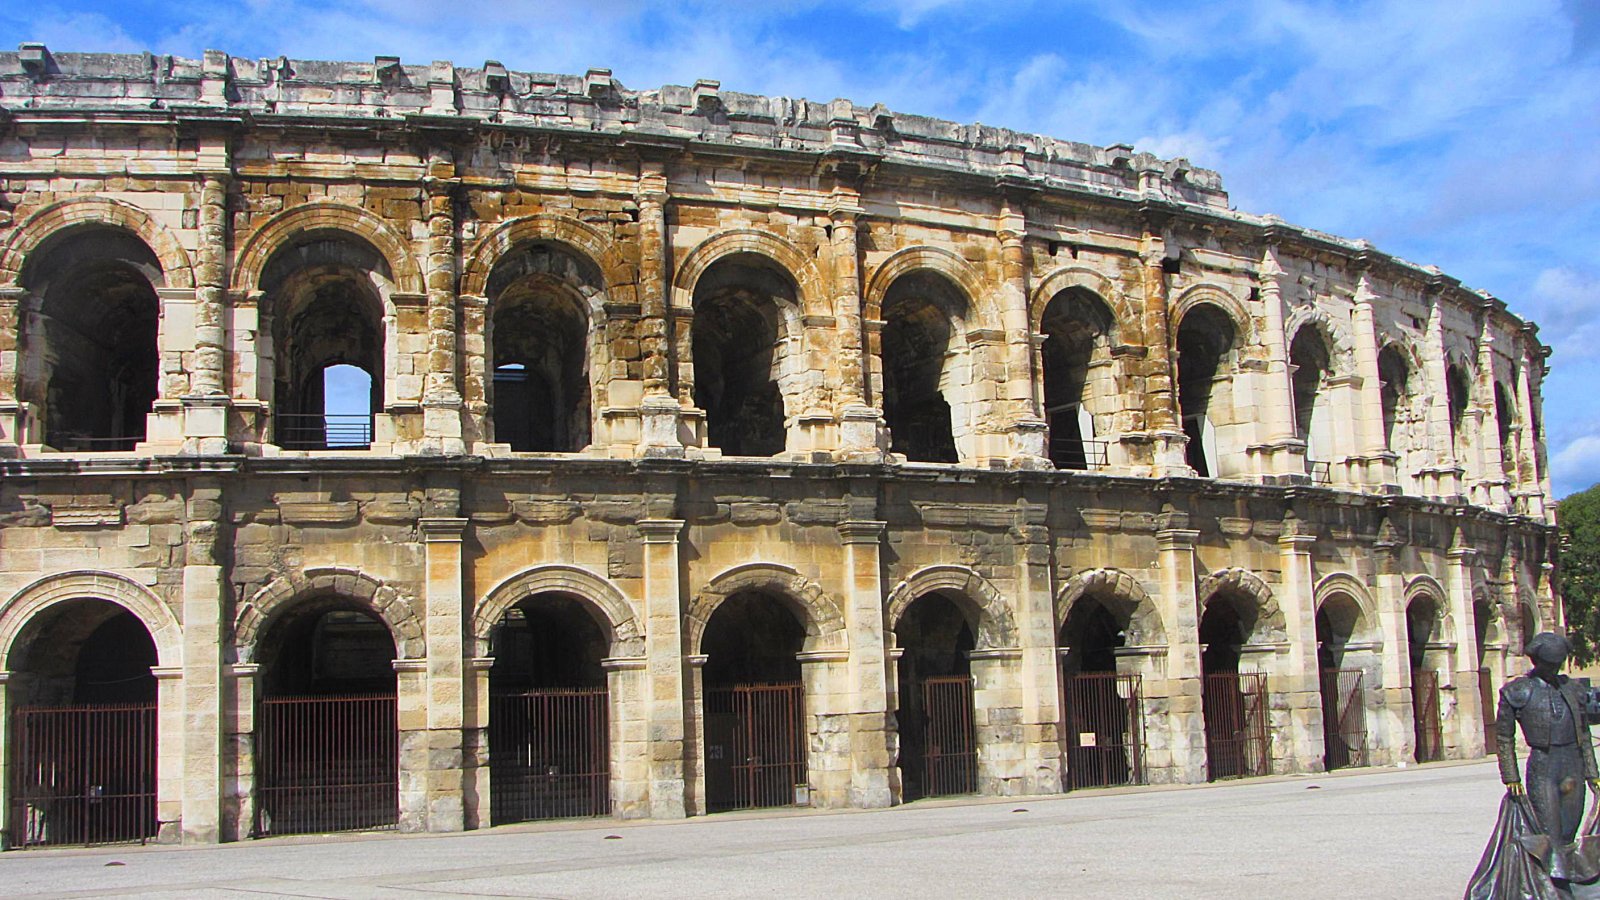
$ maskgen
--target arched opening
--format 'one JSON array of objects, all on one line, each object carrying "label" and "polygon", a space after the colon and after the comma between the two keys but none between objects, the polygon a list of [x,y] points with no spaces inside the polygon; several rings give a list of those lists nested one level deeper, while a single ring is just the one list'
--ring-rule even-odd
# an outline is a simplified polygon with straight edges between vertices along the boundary
[{"label": "arched opening", "polygon": [[977,755],[973,687],[969,655],[975,647],[974,630],[955,600],[936,592],[917,597],[906,609],[895,629],[896,641],[902,652],[897,664],[898,694],[899,763],[903,799],[907,802],[925,797],[972,793],[977,790]]},{"label": "arched opening", "polygon": [[807,730],[799,653],[804,645],[805,629],[782,598],[762,591],[745,591],[723,600],[707,622],[701,646],[706,659],[702,672],[705,789],[708,810],[712,812],[796,804],[807,789]]},{"label": "arched opening", "polygon": [[1045,339],[1041,350],[1045,407],[1049,431],[1049,455],[1056,468],[1083,470],[1106,465],[1106,446],[1102,436],[1110,434],[1111,420],[1120,393],[1112,367],[1110,336],[1114,320],[1101,298],[1082,288],[1070,288],[1055,295],[1046,307],[1040,325]]},{"label": "arched opening", "polygon": [[1181,320],[1176,341],[1178,397],[1183,430],[1187,440],[1186,461],[1201,477],[1215,477],[1223,474],[1219,454],[1218,427],[1231,423],[1231,374],[1229,362],[1236,336],[1233,321],[1220,309],[1207,303],[1192,308]]},{"label": "arched opening", "polygon": [[362,603],[333,594],[301,601],[275,621],[258,639],[261,695],[255,730],[257,787],[255,836],[390,828],[398,823],[398,743],[394,641],[387,625]]},{"label": "arched opening", "polygon": [[127,451],[146,437],[147,418],[158,395],[160,302],[156,290],[165,284],[160,263],[151,249],[137,236],[116,228],[88,226],[75,229],[47,242],[27,260],[20,283],[39,299],[38,316],[25,327],[23,398],[38,405],[45,444],[63,451]]},{"label": "arched opening", "polygon": [[490,703],[488,726],[492,825],[540,819],[605,815],[609,813],[609,708],[606,676],[602,663],[610,646],[607,636],[584,601],[557,593],[534,594],[508,611],[490,636],[494,663],[489,675]]},{"label": "arched opening", "polygon": [[772,456],[783,452],[787,445],[786,409],[781,384],[789,367],[798,363],[799,336],[790,334],[784,313],[798,311],[798,290],[792,278],[770,259],[754,254],[739,254],[717,261],[697,280],[693,296],[694,317],[692,346],[695,405],[706,412],[707,441],[728,456]]},{"label": "arched opening", "polygon": [[[275,441],[283,448],[306,450],[367,447],[373,438],[373,413],[384,408],[384,292],[392,287],[388,263],[373,247],[351,236],[324,233],[308,235],[303,242],[277,251],[263,270],[261,286],[267,298],[263,311],[272,321]],[[340,367],[351,367],[365,374],[368,394],[363,412],[357,397],[341,395],[337,407],[354,411],[334,411],[327,392],[330,383],[349,385],[352,381]]]},{"label": "arched opening", "polygon": [[1489,664],[1489,645],[1492,639],[1498,644],[1502,638],[1502,630],[1494,627],[1496,616],[1492,605],[1482,595],[1474,598],[1473,611],[1473,621],[1477,652],[1476,667],[1478,675],[1480,709],[1483,722],[1486,747],[1493,748],[1495,744],[1495,726],[1497,714],[1497,696],[1493,670]]},{"label": "arched opening", "polygon": [[1136,604],[1118,597],[1086,595],[1074,604],[1058,633],[1063,683],[1063,743],[1066,751],[1069,787],[1073,788],[1144,783],[1142,678],[1138,673],[1118,671],[1118,651],[1128,645],[1132,614]]},{"label": "arched opening", "polygon": [[1443,759],[1439,669],[1431,657],[1440,624],[1440,605],[1430,594],[1419,594],[1408,603],[1406,614],[1408,653],[1411,669],[1415,748],[1414,757],[1418,763]]},{"label": "arched opening", "polygon": [[882,305],[883,327],[881,339],[883,411],[890,432],[892,452],[904,454],[908,461],[952,463],[959,461],[951,395],[965,385],[955,370],[955,346],[967,314],[967,302],[958,287],[943,276],[930,271],[917,271],[899,277],[886,292]]},{"label": "arched opening", "polygon": [[1446,374],[1446,389],[1449,421],[1454,451],[1459,459],[1464,453],[1467,436],[1464,429],[1466,412],[1470,401],[1470,383],[1465,371],[1458,365],[1449,365]]},{"label": "arched opening", "polygon": [[157,663],[157,648],[142,621],[119,605],[100,599],[79,599],[58,604],[37,615],[24,629],[11,652],[11,805],[8,828],[12,847],[143,841],[156,835],[157,683],[151,670]]},{"label": "arched opening", "polygon": [[1328,770],[1369,765],[1365,704],[1367,672],[1360,657],[1369,655],[1351,647],[1365,627],[1360,606],[1354,598],[1344,593],[1333,593],[1324,599],[1317,611],[1315,623],[1321,681],[1320,686],[1324,731],[1324,765]]},{"label": "arched opening", "polygon": [[1497,431],[1500,443],[1502,468],[1507,472],[1514,473],[1516,467],[1517,449],[1515,440],[1516,408],[1511,398],[1511,394],[1503,383],[1496,382],[1494,389]]},{"label": "arched opening", "polygon": [[1267,730],[1268,707],[1264,673],[1239,671],[1244,651],[1259,627],[1260,609],[1253,598],[1225,590],[1212,596],[1206,603],[1199,625],[1199,638],[1202,650],[1203,700],[1209,780],[1269,774],[1270,758]]},{"label": "arched opening", "polygon": [[1379,352],[1378,365],[1385,446],[1392,452],[1401,453],[1409,443],[1402,428],[1404,418],[1404,424],[1409,424],[1409,394],[1410,368],[1403,354],[1393,345],[1387,345]]},{"label": "arched opening", "polygon": [[519,452],[576,452],[589,444],[591,431],[590,348],[589,298],[599,292],[603,282],[597,266],[551,245],[535,244],[496,263],[487,286],[492,312],[490,331],[492,370],[490,398],[494,439]]},{"label": "arched opening", "polygon": [[1327,343],[1318,328],[1308,325],[1300,328],[1293,338],[1290,349],[1290,361],[1296,437],[1305,442],[1307,464],[1312,467],[1331,460],[1332,431],[1327,408],[1328,398],[1324,389],[1331,372],[1331,360]]}]

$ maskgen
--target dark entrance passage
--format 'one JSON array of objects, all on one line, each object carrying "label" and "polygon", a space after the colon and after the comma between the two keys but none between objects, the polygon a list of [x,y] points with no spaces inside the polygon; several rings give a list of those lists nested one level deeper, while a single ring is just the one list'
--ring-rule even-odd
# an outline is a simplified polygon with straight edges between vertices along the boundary
[{"label": "dark entrance passage", "polygon": [[17,642],[21,650],[11,685],[19,700],[14,717],[9,843],[14,847],[142,842],[156,835],[157,685],[150,669],[158,662],[154,643],[139,619],[108,601],[84,600],[65,603],[43,614]]},{"label": "dark entrance passage", "polygon": [[508,612],[492,638],[495,663],[490,672],[489,747],[492,825],[540,819],[607,815],[610,811],[608,692],[602,662],[608,647],[606,636],[582,602],[556,593],[532,596]]},{"label": "dark entrance passage", "polygon": [[1116,649],[1125,643],[1127,622],[1098,599],[1089,596],[1074,606],[1060,632],[1059,643],[1062,650],[1062,737],[1067,763],[1067,786],[1077,788],[1144,783],[1142,678],[1136,673],[1118,673],[1116,666]]},{"label": "dark entrance passage", "polygon": [[363,608],[333,597],[307,603],[265,635],[261,646],[272,654],[262,660],[264,683],[255,732],[257,783],[255,836],[392,828],[398,823],[398,745],[394,643],[386,625]]},{"label": "dark entrance passage", "polygon": [[1242,601],[1220,596],[1208,604],[1200,622],[1199,635],[1202,646],[1203,700],[1209,780],[1266,775],[1270,773],[1270,759],[1267,735],[1267,703],[1266,676],[1262,673],[1242,673],[1238,671],[1244,636],[1254,631],[1254,621],[1245,621],[1241,614]]},{"label": "dark entrance passage", "polygon": [[1347,665],[1347,648],[1361,624],[1361,609],[1352,598],[1342,593],[1329,596],[1317,610],[1316,625],[1324,740],[1324,765],[1327,770],[1368,765],[1367,742],[1368,738],[1365,711],[1365,670]]},{"label": "dark entrance passage", "polygon": [[977,791],[977,756],[972,677],[968,655],[975,646],[973,630],[955,601],[935,592],[913,600],[895,628],[897,642],[904,650],[897,664],[899,708],[896,713],[900,736],[900,765],[903,800],[907,802],[924,797],[971,793]]},{"label": "dark entrance passage", "polygon": [[711,812],[798,804],[807,790],[807,741],[800,667],[796,654],[803,648],[804,628],[778,598],[759,592],[744,592],[728,598],[718,607],[707,624],[702,647],[708,659],[703,670],[704,764],[707,806]]},{"label": "dark entrance passage", "polygon": [[1414,735],[1414,758],[1419,763],[1443,760],[1443,749],[1439,679],[1437,671],[1429,664],[1428,654],[1440,617],[1438,604],[1431,596],[1424,594],[1416,597],[1408,604],[1407,613],[1408,646],[1411,669]]}]

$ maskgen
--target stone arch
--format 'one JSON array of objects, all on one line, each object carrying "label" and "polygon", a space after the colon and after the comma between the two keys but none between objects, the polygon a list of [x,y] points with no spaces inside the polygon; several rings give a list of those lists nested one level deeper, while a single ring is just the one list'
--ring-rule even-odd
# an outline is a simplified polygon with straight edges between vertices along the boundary
[{"label": "stone arch", "polygon": [[562,593],[580,600],[589,607],[608,638],[611,655],[615,657],[641,657],[645,654],[644,640],[632,605],[618,588],[606,578],[575,566],[559,564],[534,566],[503,580],[478,602],[472,625],[478,657],[488,657],[488,641],[492,630],[512,607],[531,595],[549,592]]},{"label": "stone arch", "polygon": [[692,600],[684,613],[684,645],[688,654],[699,653],[705,630],[711,617],[724,600],[743,591],[766,590],[778,595],[797,613],[806,632],[806,651],[847,651],[847,637],[844,618],[837,603],[816,583],[789,566],[773,563],[750,563],[733,567],[714,577]]},{"label": "stone arch", "polygon": [[1350,597],[1358,607],[1361,617],[1361,627],[1360,636],[1366,639],[1378,634],[1380,627],[1375,604],[1365,584],[1354,576],[1347,573],[1329,573],[1318,582],[1314,591],[1314,610],[1320,610],[1325,602],[1333,595],[1340,594]]},{"label": "stone arch", "polygon": [[476,242],[467,257],[461,279],[460,293],[464,295],[483,295],[487,289],[489,276],[498,261],[524,244],[539,242],[555,243],[589,259],[600,269],[608,292],[616,288],[638,283],[636,267],[624,258],[610,237],[595,227],[570,216],[544,213],[515,218],[500,223]]},{"label": "stone arch", "polygon": [[702,275],[717,261],[736,254],[751,254],[764,257],[776,263],[795,282],[801,312],[806,315],[830,315],[828,292],[822,276],[814,261],[789,242],[775,235],[754,229],[735,229],[714,235],[693,248],[678,267],[673,277],[674,305],[681,308],[690,308],[695,287]]},{"label": "stone arch", "polygon": [[331,594],[365,603],[387,626],[395,643],[396,659],[415,659],[425,656],[424,630],[414,598],[354,568],[338,567],[319,567],[282,575],[264,586],[239,608],[234,621],[233,638],[238,661],[249,662],[255,658],[258,640],[265,627],[300,600],[316,594]]},{"label": "stone arch", "polygon": [[145,243],[161,263],[165,286],[175,288],[193,288],[195,284],[190,257],[174,234],[145,211],[123,201],[102,197],[77,197],[47,205],[31,215],[16,228],[0,250],[0,284],[17,284],[29,256],[52,239],[71,229],[88,226],[110,226],[130,232]]},{"label": "stone arch", "polygon": [[1133,646],[1157,646],[1166,644],[1165,628],[1155,603],[1137,579],[1125,572],[1114,568],[1096,568],[1077,573],[1063,583],[1056,593],[1054,616],[1055,629],[1057,633],[1064,627],[1076,604],[1084,597],[1112,597],[1131,607],[1127,632],[1128,645]]},{"label": "stone arch", "polygon": [[1197,595],[1200,599],[1202,608],[1212,603],[1222,594],[1232,594],[1246,598],[1256,605],[1258,629],[1265,626],[1281,633],[1285,627],[1282,611],[1269,586],[1256,574],[1242,567],[1229,567],[1215,571],[1201,579],[1197,586]]},{"label": "stone arch", "polygon": [[874,320],[882,318],[882,304],[889,290],[900,277],[919,270],[933,271],[949,279],[966,297],[974,320],[967,323],[968,330],[975,327],[998,329],[1004,328],[996,304],[986,289],[982,276],[974,266],[956,254],[946,249],[923,245],[917,245],[900,249],[878,265],[868,277],[863,297],[863,320]]},{"label": "stone arch", "polygon": [[1223,288],[1210,284],[1202,283],[1189,288],[1182,292],[1171,305],[1171,319],[1169,331],[1175,341],[1184,317],[1198,307],[1209,305],[1217,308],[1232,322],[1235,332],[1234,345],[1236,349],[1255,342],[1255,330],[1253,319],[1244,304]]},{"label": "stone arch", "polygon": [[893,640],[892,633],[911,604],[921,597],[933,592],[946,592],[976,621],[975,636],[977,650],[1017,646],[1016,626],[1010,606],[993,584],[968,567],[957,565],[935,565],[920,570],[894,587],[888,595],[886,614],[886,639]]},{"label": "stone arch", "polygon": [[1354,344],[1348,330],[1324,310],[1314,305],[1296,309],[1285,323],[1285,347],[1291,347],[1302,328],[1313,327],[1319,331],[1327,347],[1333,364],[1334,374],[1343,375],[1353,373],[1354,363]]},{"label": "stone arch", "polygon": [[[1430,643],[1454,644],[1454,622],[1450,612],[1448,601],[1448,593],[1442,584],[1434,577],[1425,573],[1414,576],[1407,581],[1404,593],[1404,608],[1408,613],[1414,601],[1424,598],[1431,600],[1434,606],[1438,629]],[[1409,630],[1409,614],[1407,620]]]},{"label": "stone arch", "polygon": [[169,607],[147,587],[117,573],[91,570],[74,570],[47,575],[22,588],[0,607],[0,672],[9,671],[9,659],[16,648],[17,639],[38,614],[59,603],[80,599],[102,600],[116,604],[140,620],[156,645],[159,664],[164,667],[180,666],[182,662],[182,638],[181,627]]},{"label": "stone arch", "polygon": [[1138,315],[1130,306],[1126,297],[1116,287],[1113,281],[1103,274],[1087,267],[1071,266],[1053,270],[1041,280],[1033,292],[1029,310],[1030,334],[1042,334],[1044,315],[1051,301],[1064,290],[1080,288],[1097,296],[1111,314],[1112,324],[1111,334],[1113,343],[1120,342],[1122,323],[1138,321]]},{"label": "stone arch", "polygon": [[388,222],[363,208],[333,201],[312,201],[288,209],[276,215],[260,226],[246,239],[238,252],[233,270],[232,289],[240,291],[257,289],[270,258],[299,234],[311,232],[345,233],[368,243],[388,262],[397,290],[403,293],[422,294],[426,289],[410,241]]}]

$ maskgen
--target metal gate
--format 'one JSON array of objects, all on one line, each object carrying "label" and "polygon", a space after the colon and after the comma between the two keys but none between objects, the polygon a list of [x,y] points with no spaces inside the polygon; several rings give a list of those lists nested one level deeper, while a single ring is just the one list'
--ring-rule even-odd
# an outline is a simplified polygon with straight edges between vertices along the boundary
[{"label": "metal gate", "polygon": [[1367,732],[1365,716],[1364,669],[1323,669],[1321,673],[1321,691],[1325,753],[1324,758],[1326,770],[1369,765],[1366,746]]},{"label": "metal gate", "polygon": [[1069,675],[1063,678],[1063,725],[1069,787],[1073,789],[1089,787],[1145,783],[1142,738],[1142,680],[1140,675],[1096,672]]},{"label": "metal gate", "polygon": [[606,687],[551,689],[491,696],[488,727],[492,824],[498,825],[527,820],[608,815],[610,811],[609,783],[608,696]]},{"label": "metal gate", "polygon": [[1440,710],[1440,692],[1438,674],[1432,670],[1418,669],[1412,671],[1412,691],[1415,739],[1415,758],[1418,763],[1443,760],[1442,732]]},{"label": "metal gate", "polygon": [[1270,760],[1267,733],[1267,694],[1265,673],[1228,673],[1205,674],[1203,700],[1209,780],[1270,774]]},{"label": "metal gate", "polygon": [[1495,753],[1496,743],[1497,699],[1493,684],[1491,670],[1487,667],[1479,668],[1479,686],[1480,706],[1485,738],[1485,746],[1490,754]]},{"label": "metal gate", "polygon": [[712,812],[799,804],[807,788],[806,741],[803,710],[803,686],[797,683],[747,684],[710,688],[705,691],[706,774],[708,807]]},{"label": "metal gate", "polygon": [[398,744],[395,695],[271,698],[261,702],[256,731],[256,763],[258,778],[255,836],[393,828],[398,822]]},{"label": "metal gate", "polygon": [[973,793],[977,790],[977,762],[973,686],[970,676],[932,676],[922,681],[924,772],[923,797]]},{"label": "metal gate", "polygon": [[156,806],[156,706],[152,704],[120,704],[18,709],[15,715],[15,773],[12,783],[11,845],[17,847],[142,842],[155,836],[158,826]]}]

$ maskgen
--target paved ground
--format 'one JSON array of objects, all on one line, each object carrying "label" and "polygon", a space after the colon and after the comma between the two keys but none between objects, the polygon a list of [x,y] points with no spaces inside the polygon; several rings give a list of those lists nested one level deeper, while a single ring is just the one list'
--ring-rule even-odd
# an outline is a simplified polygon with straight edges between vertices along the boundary
[{"label": "paved ground", "polygon": [[935,897],[1324,898],[1458,898],[1492,827],[1501,790],[1492,763],[1479,762],[1195,787],[1084,792],[1067,797],[927,803],[874,812],[734,814],[667,823],[591,822],[495,829],[468,835],[365,835],[271,840],[212,847],[26,851],[0,855],[0,894],[9,897],[257,897],[382,898],[459,897]]}]

